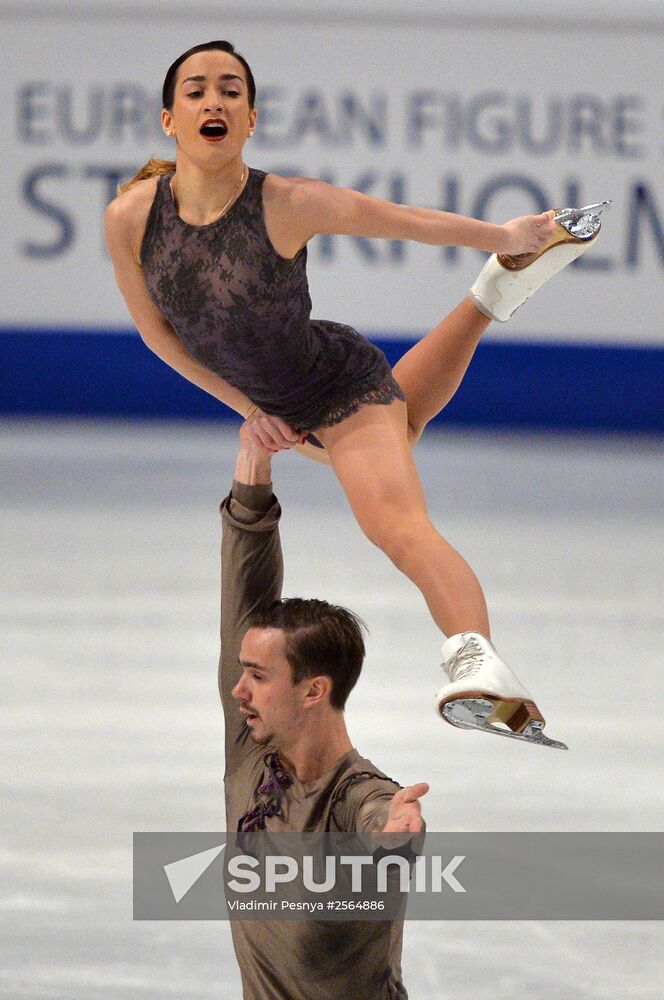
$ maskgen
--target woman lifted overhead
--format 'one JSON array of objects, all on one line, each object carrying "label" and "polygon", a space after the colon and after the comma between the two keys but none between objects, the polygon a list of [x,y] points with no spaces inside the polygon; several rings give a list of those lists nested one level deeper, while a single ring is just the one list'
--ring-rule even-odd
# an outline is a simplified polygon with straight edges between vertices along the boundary
[{"label": "woman lifted overhead", "polygon": [[[170,366],[247,418],[256,437],[273,452],[293,447],[332,465],[362,530],[418,587],[443,635],[442,663],[450,681],[437,695],[438,711],[450,723],[558,746],[541,734],[545,722],[533,699],[493,649],[484,592],[470,566],[432,525],[411,450],[429,420],[445,406],[457,389],[490,318],[505,319],[545,280],[586,249],[600,228],[593,219],[577,237],[571,224],[553,221],[553,212],[517,218],[499,226],[449,213],[399,205],[306,178],[285,178],[246,166],[242,150],[257,127],[254,78],[246,61],[227,41],[213,41],[188,49],[167,71],[163,89],[162,127],[176,142],[176,162],[151,160],[120,192],[105,213],[107,240],[120,290],[144,342]],[[306,270],[307,242],[318,233],[469,246],[502,255],[489,260],[469,295],[391,370],[383,354],[351,328],[335,322],[311,319]]]}]

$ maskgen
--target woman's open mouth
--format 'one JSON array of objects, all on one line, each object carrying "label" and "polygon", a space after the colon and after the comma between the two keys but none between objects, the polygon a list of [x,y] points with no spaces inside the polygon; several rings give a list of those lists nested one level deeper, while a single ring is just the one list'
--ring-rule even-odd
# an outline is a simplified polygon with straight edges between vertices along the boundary
[{"label": "woman's open mouth", "polygon": [[209,119],[204,122],[199,131],[203,138],[210,142],[218,142],[223,140],[228,131],[226,123],[223,119]]}]

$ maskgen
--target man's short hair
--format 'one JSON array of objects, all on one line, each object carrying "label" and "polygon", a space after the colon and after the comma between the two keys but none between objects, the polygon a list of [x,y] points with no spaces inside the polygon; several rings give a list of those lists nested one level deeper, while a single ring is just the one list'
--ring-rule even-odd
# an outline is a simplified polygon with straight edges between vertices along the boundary
[{"label": "man's short hair", "polygon": [[279,629],[285,633],[285,654],[292,671],[293,683],[297,684],[306,678],[321,675],[329,676],[332,682],[330,704],[334,709],[343,710],[349,694],[355,685],[360,674],[365,654],[363,632],[368,631],[364,621],[348,609],[315,599],[290,598],[277,601],[252,615],[249,624],[251,628],[266,628]]}]

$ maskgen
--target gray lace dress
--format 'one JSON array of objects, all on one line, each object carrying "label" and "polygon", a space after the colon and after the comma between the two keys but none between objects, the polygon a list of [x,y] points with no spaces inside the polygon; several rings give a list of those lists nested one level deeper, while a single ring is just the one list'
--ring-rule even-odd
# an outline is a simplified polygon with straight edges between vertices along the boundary
[{"label": "gray lace dress", "polygon": [[205,227],[184,223],[177,213],[170,188],[171,175],[160,176],[141,247],[141,261],[149,294],[160,311],[167,317],[185,346],[199,362],[225,379],[269,415],[279,416],[294,428],[308,432],[340,422],[364,404],[386,404],[404,397],[383,353],[349,326],[310,318],[311,303],[306,273],[306,246],[292,259],[282,258],[272,247],[265,228],[262,199],[263,171],[251,169],[243,192],[225,215]]}]

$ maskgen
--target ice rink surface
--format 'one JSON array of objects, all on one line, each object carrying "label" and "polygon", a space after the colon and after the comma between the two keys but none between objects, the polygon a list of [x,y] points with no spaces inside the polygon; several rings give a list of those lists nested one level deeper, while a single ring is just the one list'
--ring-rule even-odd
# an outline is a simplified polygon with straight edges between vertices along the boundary
[{"label": "ice rink surface", "polygon": [[[0,487],[2,495],[2,790],[0,994],[9,998],[66,998],[70,1000],[239,1000],[240,988],[228,926],[220,923],[132,922],[131,850],[133,830],[223,830],[221,713],[217,698],[219,535],[218,504],[230,487],[237,433],[227,425],[0,422]],[[664,611],[664,443],[642,438],[605,438],[430,431],[416,450],[434,522],[473,565],[487,593],[495,644],[536,697],[548,720],[547,733],[571,745],[567,754],[444,727],[432,710],[432,695],[442,682],[438,635],[416,590],[360,535],[332,472],[289,453],[275,459],[273,483],[284,510],[282,525],[288,595],[319,596],[347,605],[364,616],[371,630],[365,671],[347,709],[350,734],[360,751],[403,783],[430,781],[425,811],[429,830],[650,831],[663,829],[662,662]],[[664,925],[644,922],[411,922],[405,930],[404,976],[410,997],[452,1000],[661,1000],[664,977]]]}]

